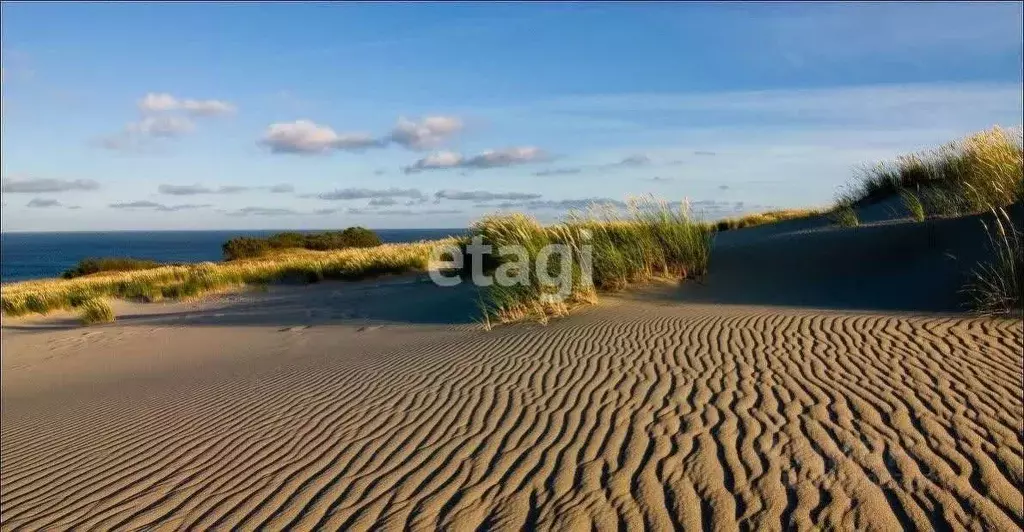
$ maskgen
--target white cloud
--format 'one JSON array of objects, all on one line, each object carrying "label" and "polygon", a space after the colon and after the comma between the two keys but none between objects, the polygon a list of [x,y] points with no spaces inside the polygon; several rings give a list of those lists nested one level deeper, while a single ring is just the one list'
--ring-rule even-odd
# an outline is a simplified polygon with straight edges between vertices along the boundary
[{"label": "white cloud", "polygon": [[383,146],[382,142],[368,134],[358,133],[338,134],[331,127],[319,125],[309,120],[302,119],[289,123],[276,123],[269,126],[260,142],[274,153],[311,154],[324,154],[336,150],[345,150],[354,151],[370,148]]},{"label": "white cloud", "polygon": [[454,152],[444,151],[431,154],[418,160],[410,166],[404,169],[406,173],[410,173],[425,170],[436,169],[455,168],[461,166],[464,160],[460,154]]},{"label": "white cloud", "polygon": [[462,121],[454,116],[427,116],[416,122],[401,116],[391,132],[385,136],[379,137],[364,132],[350,133],[339,133],[329,126],[318,124],[306,118],[287,123],[277,123],[269,125],[260,143],[275,153],[312,154],[325,154],[335,151],[358,151],[370,148],[383,148],[391,144],[396,144],[410,150],[423,150],[436,147],[464,128]]},{"label": "white cloud", "polygon": [[237,109],[233,104],[224,101],[211,99],[206,100],[186,99],[179,99],[168,93],[147,93],[137,104],[139,109],[146,113],[159,113],[173,111],[182,111],[195,116],[216,116],[234,113]]},{"label": "white cloud", "polygon": [[194,100],[188,99],[181,102],[181,108],[188,113],[198,116],[216,116],[234,113],[236,110],[235,106],[227,102],[216,100]]},{"label": "white cloud", "polygon": [[174,138],[190,132],[195,128],[194,123],[187,118],[183,117],[168,115],[162,115],[160,116],[150,116],[144,117],[139,121],[130,123],[126,125],[125,132],[130,135],[138,135],[154,137]]},{"label": "white cloud", "polygon": [[463,129],[463,123],[459,118],[450,116],[428,116],[417,122],[401,117],[389,136],[392,141],[408,149],[421,150],[437,147],[451,136]]},{"label": "white cloud", "polygon": [[139,100],[138,105],[139,109],[144,112],[162,112],[176,110],[179,104],[176,98],[169,94],[163,93],[149,93]]},{"label": "white cloud", "polygon": [[404,169],[405,173],[413,173],[426,170],[433,170],[453,168],[472,168],[483,169],[503,167],[546,161],[550,158],[544,151],[536,147],[514,147],[498,150],[487,150],[478,155],[467,158],[455,152],[437,152],[420,159]]},{"label": "white cloud", "polygon": [[509,166],[529,163],[547,160],[547,155],[543,151],[536,147],[517,147],[498,150],[488,150],[465,161],[463,166],[481,168],[489,168]]}]

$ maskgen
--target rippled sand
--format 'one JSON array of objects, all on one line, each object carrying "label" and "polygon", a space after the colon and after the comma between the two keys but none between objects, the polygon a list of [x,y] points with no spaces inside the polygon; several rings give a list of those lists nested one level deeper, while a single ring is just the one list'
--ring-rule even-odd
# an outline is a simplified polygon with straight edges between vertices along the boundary
[{"label": "rippled sand", "polygon": [[[439,290],[423,283],[380,287],[356,298],[351,287],[331,284],[290,289],[301,294],[293,308],[269,298],[250,307],[273,309],[249,321],[230,311],[198,306],[171,316],[157,313],[105,327],[4,330],[0,524],[5,529],[416,529],[766,529],[829,527],[848,529],[950,528],[1019,530],[1024,523],[1022,447],[1024,334],[1019,320],[978,318],[948,313],[821,309],[682,301],[673,287],[657,287],[614,298],[546,326],[526,324],[485,331],[471,323],[431,323],[427,315],[415,320],[365,320],[374,296],[400,304]],[[345,302],[351,310],[271,320],[309,303],[311,293]]]}]

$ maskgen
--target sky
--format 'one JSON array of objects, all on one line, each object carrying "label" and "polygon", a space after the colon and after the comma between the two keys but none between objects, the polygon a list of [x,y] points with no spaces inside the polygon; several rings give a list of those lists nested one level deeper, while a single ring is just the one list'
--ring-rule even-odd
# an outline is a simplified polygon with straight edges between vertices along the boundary
[{"label": "sky", "polygon": [[480,3],[4,3],[0,6],[2,231],[267,229],[384,228],[458,228],[495,211],[521,211],[551,222],[593,201],[613,203],[644,195],[688,204],[707,219],[768,209],[826,205],[865,165],[940,144],[995,125],[1015,127],[1022,123],[1022,3]]}]

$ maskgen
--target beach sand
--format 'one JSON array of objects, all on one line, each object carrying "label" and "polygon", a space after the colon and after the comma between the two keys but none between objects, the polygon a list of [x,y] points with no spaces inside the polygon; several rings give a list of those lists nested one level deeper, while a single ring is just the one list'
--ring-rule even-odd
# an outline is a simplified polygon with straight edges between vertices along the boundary
[{"label": "beach sand", "polygon": [[117,324],[78,328],[68,316],[5,321],[3,333],[0,526],[4,529],[394,529],[507,530],[813,528],[888,530],[945,528],[1019,530],[1024,522],[1022,445],[1024,334],[1020,320],[973,317],[958,311],[957,289],[983,235],[975,218],[922,223],[887,222],[851,229],[828,228],[818,219],[719,234],[708,278],[702,283],[656,284],[613,296],[545,326],[530,323],[484,329],[473,320],[477,295],[473,287],[438,288],[416,276],[365,282],[273,287],[266,293],[232,294],[197,303],[119,304]]}]

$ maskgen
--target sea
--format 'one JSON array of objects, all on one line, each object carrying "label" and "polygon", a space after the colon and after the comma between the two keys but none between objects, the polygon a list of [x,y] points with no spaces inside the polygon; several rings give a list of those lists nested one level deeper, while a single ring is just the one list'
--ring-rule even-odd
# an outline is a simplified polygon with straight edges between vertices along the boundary
[{"label": "sea", "polygon": [[[198,262],[222,260],[222,244],[229,239],[240,236],[265,237],[283,230],[230,231],[130,231],[108,232],[23,232],[0,234],[0,281],[5,283],[32,279],[58,277],[82,259],[92,257],[127,257],[154,260],[160,262]],[[381,229],[375,231],[384,243],[398,243],[437,239],[465,234],[467,229]],[[319,231],[296,231],[302,233],[314,233]]]}]

